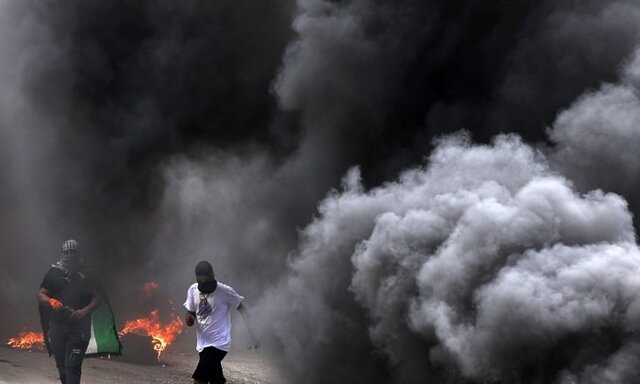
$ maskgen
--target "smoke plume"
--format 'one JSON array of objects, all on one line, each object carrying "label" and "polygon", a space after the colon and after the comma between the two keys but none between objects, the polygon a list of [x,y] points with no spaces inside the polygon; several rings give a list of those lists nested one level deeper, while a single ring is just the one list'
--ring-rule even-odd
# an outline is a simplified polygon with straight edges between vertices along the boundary
[{"label": "smoke plume", "polygon": [[631,334],[635,329],[639,301],[636,276],[640,267],[631,215],[623,198],[597,190],[583,195],[575,194],[569,181],[551,171],[541,155],[514,136],[499,136],[491,146],[473,146],[466,137],[455,136],[442,141],[429,159],[429,166],[405,172],[397,181],[369,191],[363,190],[356,169],[344,180],[344,191],[327,198],[320,207],[320,215],[305,231],[299,257],[292,263],[292,274],[268,302],[282,302],[272,320],[288,359],[298,362],[314,361],[296,370],[296,381],[387,382],[366,350],[373,345],[393,369],[395,381],[417,383],[430,379],[439,382],[571,382],[592,376],[591,371],[623,378],[636,373],[636,342]]},{"label": "smoke plume", "polygon": [[[301,38],[291,46],[280,81],[282,102],[312,116],[317,107],[323,113],[309,122],[308,127],[358,131],[361,119],[376,118],[358,140],[383,140],[387,147],[376,153],[380,160],[363,160],[364,182],[354,170],[345,179],[344,192],[331,194],[319,207],[320,215],[304,232],[289,275],[267,298],[263,309],[283,352],[294,382],[519,382],[624,382],[635,375],[637,343],[633,338],[637,301],[635,281],[638,265],[632,216],[623,197],[598,190],[620,192],[634,203],[637,94],[633,53],[638,41],[638,7],[630,2],[580,3],[563,2],[491,6],[456,3],[302,1],[295,26]],[[424,148],[424,137],[465,127],[483,142],[498,132],[516,132],[526,139],[544,140],[547,131],[553,145],[537,152],[514,136],[502,136],[485,148],[456,137],[441,140],[424,168],[403,173],[399,181],[368,190],[367,186],[384,167],[370,164],[407,160],[400,149],[389,158],[386,153],[404,140],[415,140],[414,148]],[[344,89],[334,93],[340,118],[334,119],[322,96],[329,89],[346,84],[349,90],[363,90],[355,102],[344,102],[352,95]],[[420,131],[411,129],[411,116],[422,118]],[[340,76],[348,70],[355,71],[345,82]],[[405,100],[420,100],[421,106],[412,105]],[[348,29],[349,39],[340,35]]]},{"label": "smoke plume", "polygon": [[[131,3],[126,1],[104,3],[97,1],[4,1],[0,3],[3,35],[0,46],[3,85],[0,124],[3,181],[0,191],[3,211],[1,240],[6,246],[0,272],[7,297],[2,302],[25,315],[33,312],[19,304],[31,299],[47,267],[59,257],[59,245],[67,238],[78,238],[85,256],[104,270],[106,279],[117,279],[126,283],[113,288],[127,298],[131,286],[151,278],[163,278],[153,274],[156,261],[153,244],[160,226],[157,222],[165,186],[163,168],[174,155],[201,151],[203,147],[240,148],[256,143],[277,153],[282,151],[271,133],[270,115],[276,107],[268,88],[277,70],[283,50],[289,38],[289,4],[269,0],[246,3],[194,1],[176,3],[167,1]],[[14,278],[23,275],[30,288],[16,286]],[[170,258],[186,257],[181,253]]]}]

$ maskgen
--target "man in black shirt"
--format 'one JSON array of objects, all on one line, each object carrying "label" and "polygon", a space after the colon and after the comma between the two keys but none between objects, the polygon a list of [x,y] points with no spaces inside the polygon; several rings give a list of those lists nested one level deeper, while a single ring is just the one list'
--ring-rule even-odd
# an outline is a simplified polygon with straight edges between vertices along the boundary
[{"label": "man in black shirt", "polygon": [[43,325],[45,329],[45,336],[50,345],[50,350],[54,355],[60,378],[61,384],[80,384],[81,366],[91,335],[91,312],[101,303],[95,289],[83,270],[83,262],[78,250],[78,242],[74,240],[66,240],[62,247],[62,257],[57,263],[53,264],[45,276],[38,292],[38,300],[46,319]]}]

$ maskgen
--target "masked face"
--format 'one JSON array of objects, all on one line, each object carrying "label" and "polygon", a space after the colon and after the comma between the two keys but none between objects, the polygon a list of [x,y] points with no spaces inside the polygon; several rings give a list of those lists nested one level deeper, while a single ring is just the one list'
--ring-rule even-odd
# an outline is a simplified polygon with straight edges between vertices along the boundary
[{"label": "masked face", "polygon": [[75,271],[79,269],[83,262],[82,258],[78,252],[70,252],[66,253],[63,253],[60,260],[63,266],[70,271]]},{"label": "masked face", "polygon": [[208,294],[214,291],[217,286],[217,282],[214,274],[213,269],[210,263],[206,261],[202,261],[197,264],[195,271],[197,281],[198,285],[198,289],[204,294]]},{"label": "masked face", "polygon": [[196,278],[198,285],[198,290],[203,293],[206,294],[212,293],[216,289],[217,285],[217,282],[213,276],[207,275],[197,275]]}]

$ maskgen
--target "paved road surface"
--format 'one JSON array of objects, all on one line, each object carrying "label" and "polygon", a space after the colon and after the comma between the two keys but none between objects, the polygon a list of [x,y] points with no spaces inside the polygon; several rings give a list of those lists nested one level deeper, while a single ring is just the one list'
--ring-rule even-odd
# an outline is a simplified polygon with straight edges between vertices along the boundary
[{"label": "paved road surface", "polygon": [[[85,360],[83,367],[83,383],[90,384],[128,384],[133,383],[148,384],[192,383],[191,374],[197,362],[197,356],[194,350],[193,354],[174,353],[168,352],[163,355],[162,364],[141,365],[120,361],[95,358]],[[14,383],[27,384],[49,384],[58,383],[54,360],[43,352],[31,352],[14,350],[4,347],[0,347],[0,384]],[[232,351],[223,361],[227,384],[281,384],[279,376],[273,365],[269,363],[264,355],[246,351]]]}]

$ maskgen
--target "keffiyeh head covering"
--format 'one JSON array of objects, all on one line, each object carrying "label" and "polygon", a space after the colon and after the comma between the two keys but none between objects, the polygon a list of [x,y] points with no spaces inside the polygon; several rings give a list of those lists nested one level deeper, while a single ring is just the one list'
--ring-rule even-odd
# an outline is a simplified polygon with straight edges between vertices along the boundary
[{"label": "keffiyeh head covering", "polygon": [[71,239],[65,241],[62,246],[61,251],[61,258],[53,267],[60,269],[69,274],[73,273],[78,271],[82,264],[82,259],[79,253],[79,244],[75,239]]}]

